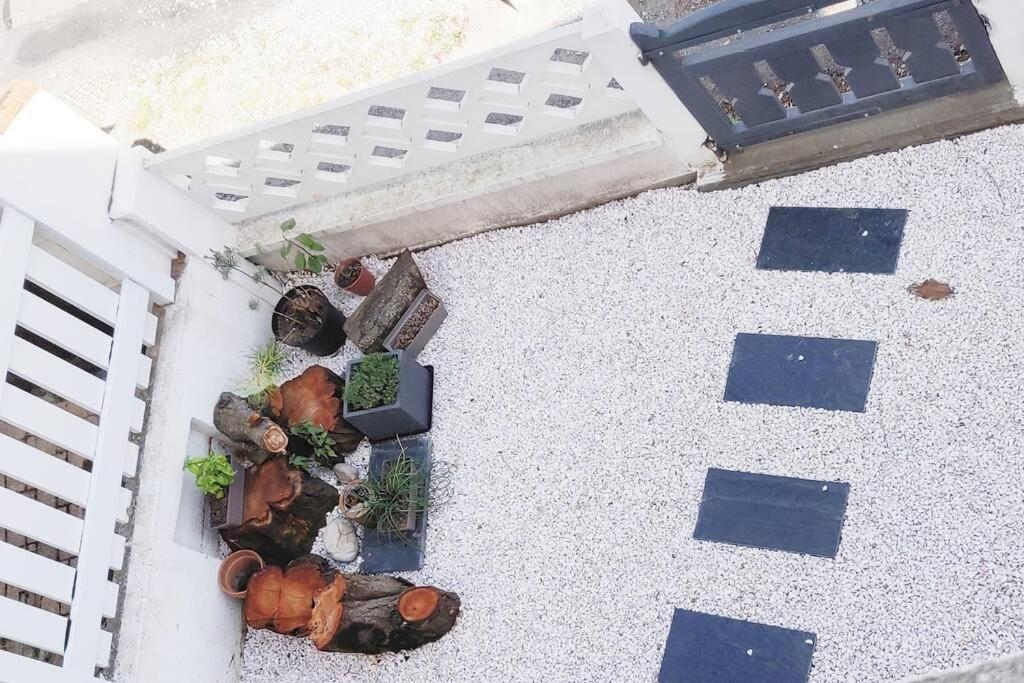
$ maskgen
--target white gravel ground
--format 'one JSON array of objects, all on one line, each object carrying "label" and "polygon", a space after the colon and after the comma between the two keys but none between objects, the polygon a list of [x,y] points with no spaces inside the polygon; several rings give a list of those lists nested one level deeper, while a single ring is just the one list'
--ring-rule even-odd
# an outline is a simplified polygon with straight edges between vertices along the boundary
[{"label": "white gravel ground", "polygon": [[[1024,271],[1024,127],[1017,126],[853,162],[740,190],[701,194],[680,188],[656,191],[532,227],[490,233],[416,254],[431,284],[451,313],[421,360],[436,366],[435,456],[452,468],[455,496],[431,517],[426,567],[409,578],[459,592],[465,608],[455,629],[441,641],[410,653],[378,657],[318,653],[308,641],[250,631],[244,653],[244,681],[654,681],[674,608],[682,607],[818,633],[811,681],[887,681],[1013,652],[1024,642],[1022,406],[1019,394],[1024,374]],[[835,561],[692,540],[706,469],[713,467],[849,482],[852,488],[840,551]],[[724,403],[722,398],[734,335],[740,331],[872,339],[880,343],[866,414]],[[762,272],[753,267],[769,205],[905,207],[911,211],[895,276]],[[950,282],[958,292],[952,300],[931,304],[908,295],[907,285],[931,277]],[[312,360],[299,352],[292,358],[296,373]],[[325,286],[349,310],[356,302]]]}]

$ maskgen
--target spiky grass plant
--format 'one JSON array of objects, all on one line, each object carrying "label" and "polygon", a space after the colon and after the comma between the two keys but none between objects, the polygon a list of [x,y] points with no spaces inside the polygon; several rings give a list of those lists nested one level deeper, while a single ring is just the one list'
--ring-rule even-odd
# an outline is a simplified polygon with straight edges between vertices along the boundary
[{"label": "spiky grass plant", "polygon": [[254,409],[261,410],[268,405],[269,397],[278,387],[278,380],[283,366],[284,354],[279,344],[274,340],[264,345],[252,349],[248,357],[249,363],[249,373],[247,378],[240,388],[240,392]]},{"label": "spiky grass plant", "polygon": [[380,476],[371,476],[364,483],[367,494],[363,503],[368,518],[378,530],[385,532],[393,532],[401,534],[411,513],[418,515],[425,511],[428,493],[421,475],[412,459],[407,456],[403,447],[399,456],[386,464]]}]

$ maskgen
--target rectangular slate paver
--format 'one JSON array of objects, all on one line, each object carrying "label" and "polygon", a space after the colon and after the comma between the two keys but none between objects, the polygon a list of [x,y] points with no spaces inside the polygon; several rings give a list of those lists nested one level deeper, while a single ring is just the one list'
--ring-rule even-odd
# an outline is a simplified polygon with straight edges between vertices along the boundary
[{"label": "rectangular slate paver", "polygon": [[907,214],[905,209],[829,208],[805,207],[771,207],[756,264],[757,269],[804,271],[891,274],[895,272]]},{"label": "rectangular slate paver", "polygon": [[833,558],[837,555],[850,486],[843,482],[819,481],[711,468],[707,474],[694,539],[788,551]]},{"label": "rectangular slate paver", "polygon": [[[362,561],[360,567],[361,572],[371,574],[418,570],[422,568],[425,550],[427,522],[427,509],[418,515],[415,530],[401,534],[383,533],[368,528],[364,532],[361,548]],[[408,458],[415,462],[424,486],[429,491],[432,449],[432,442],[428,436],[402,438],[401,443]],[[402,451],[397,439],[372,443],[368,471],[370,476],[379,477],[386,463],[399,457]]]},{"label": "rectangular slate paver", "polygon": [[817,636],[812,633],[681,609],[675,609],[659,675],[659,683],[806,683]]},{"label": "rectangular slate paver", "polygon": [[724,397],[728,401],[863,412],[870,385],[877,346],[873,341],[740,333],[736,336]]}]

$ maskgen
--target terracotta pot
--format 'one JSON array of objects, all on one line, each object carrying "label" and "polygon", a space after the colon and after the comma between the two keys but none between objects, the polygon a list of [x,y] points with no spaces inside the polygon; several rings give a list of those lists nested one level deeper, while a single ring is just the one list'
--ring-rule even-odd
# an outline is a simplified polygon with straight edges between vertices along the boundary
[{"label": "terracotta pot", "polygon": [[222,591],[232,598],[242,599],[246,596],[248,583],[251,576],[262,569],[265,565],[260,555],[251,550],[240,550],[232,553],[222,561],[218,574],[218,582]]},{"label": "terracotta pot", "polygon": [[371,526],[372,522],[363,504],[367,495],[367,490],[362,480],[355,480],[346,484],[342,488],[339,499],[339,508],[343,517],[364,526]]},{"label": "terracotta pot", "polygon": [[[349,292],[361,296],[365,296],[369,294],[375,285],[376,279],[372,272],[358,259],[353,258],[343,260],[339,263],[335,270],[334,276],[336,285]],[[347,285],[343,284],[342,278],[343,270],[354,264],[358,264],[360,271],[356,279]]]}]

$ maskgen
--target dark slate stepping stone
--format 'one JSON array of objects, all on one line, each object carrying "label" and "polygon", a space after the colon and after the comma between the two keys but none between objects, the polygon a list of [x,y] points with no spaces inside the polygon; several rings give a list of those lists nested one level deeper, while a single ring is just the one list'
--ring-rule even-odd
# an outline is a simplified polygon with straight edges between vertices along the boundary
[{"label": "dark slate stepping stone", "polygon": [[675,609],[659,675],[659,683],[805,683],[808,679],[816,638],[816,634],[686,610]]},{"label": "dark slate stepping stone", "polygon": [[864,412],[878,343],[870,341],[739,333],[736,337],[724,397],[725,401]]},{"label": "dark slate stepping stone", "polygon": [[[361,548],[362,561],[359,571],[369,574],[413,571],[422,568],[425,550],[427,522],[427,512],[425,509],[418,517],[414,531],[399,534],[368,529],[364,531]],[[428,436],[401,438],[407,457],[414,461],[422,475],[423,484],[429,489],[432,455],[432,442]],[[370,476],[379,477],[386,463],[401,456],[401,448],[397,439],[372,443],[368,468]]]},{"label": "dark slate stepping stone", "polygon": [[810,480],[716,469],[708,469],[694,539],[788,551],[833,558],[837,555],[849,491],[849,483]]},{"label": "dark slate stepping stone", "polygon": [[760,269],[802,271],[890,274],[895,272],[907,214],[906,209],[828,208],[796,207],[771,207],[756,265]]}]

